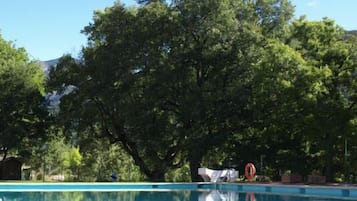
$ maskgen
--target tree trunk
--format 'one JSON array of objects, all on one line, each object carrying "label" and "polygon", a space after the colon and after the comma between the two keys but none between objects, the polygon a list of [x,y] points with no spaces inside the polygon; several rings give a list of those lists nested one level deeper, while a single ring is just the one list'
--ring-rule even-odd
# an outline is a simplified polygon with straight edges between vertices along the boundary
[{"label": "tree trunk", "polygon": [[327,182],[333,182],[333,155],[334,157],[333,150],[333,143],[331,139],[330,133],[327,133],[326,153],[326,172],[325,174]]},{"label": "tree trunk", "polygon": [[3,152],[4,151],[3,155],[3,159],[1,160],[5,160],[7,157],[7,150],[9,149],[5,148],[4,148]]},{"label": "tree trunk", "polygon": [[194,158],[190,158],[192,159],[189,159],[190,173],[191,177],[191,181],[193,182],[197,182],[202,181],[202,179],[198,174],[198,168],[200,168],[200,160]]},{"label": "tree trunk", "polygon": [[[151,161],[150,164],[141,157],[139,153],[135,144],[127,141],[126,143],[122,142],[123,148],[133,159],[135,164],[138,166],[142,173],[143,173],[147,176],[148,180],[154,182],[165,181],[165,174],[167,170],[166,165],[162,165],[173,161],[161,161],[157,158],[155,157],[147,161]],[[155,153],[152,153],[147,155],[151,156],[155,156],[157,154]]]},{"label": "tree trunk", "polygon": [[327,182],[333,182],[333,172],[332,168],[333,164],[333,150],[332,146],[328,146],[330,147],[327,147],[326,164],[326,174]]},{"label": "tree trunk", "polygon": [[149,175],[146,176],[148,176],[148,180],[152,182],[161,182],[165,181],[165,171],[161,170],[163,169],[157,168],[153,171],[153,173]]}]

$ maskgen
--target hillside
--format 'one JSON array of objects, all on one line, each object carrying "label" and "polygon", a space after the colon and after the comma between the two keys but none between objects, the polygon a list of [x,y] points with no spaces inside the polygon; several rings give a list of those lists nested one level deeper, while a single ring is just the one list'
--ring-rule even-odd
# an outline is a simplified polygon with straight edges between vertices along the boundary
[{"label": "hillside", "polygon": [[51,67],[56,66],[59,61],[59,58],[55,59],[54,59],[46,61],[39,61],[39,63],[42,67],[42,68],[46,75],[46,78],[49,74],[50,70]]}]

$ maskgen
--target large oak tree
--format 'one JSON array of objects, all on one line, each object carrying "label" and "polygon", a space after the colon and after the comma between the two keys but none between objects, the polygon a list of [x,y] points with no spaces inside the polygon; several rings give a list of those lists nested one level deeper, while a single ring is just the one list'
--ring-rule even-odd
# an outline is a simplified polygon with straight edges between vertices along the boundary
[{"label": "large oak tree", "polygon": [[[111,7],[95,13],[94,22],[85,27],[84,32],[88,37],[88,46],[83,49],[83,58],[79,61],[65,56],[53,70],[48,85],[50,90],[56,90],[64,95],[61,100],[59,119],[67,128],[82,131],[93,131],[93,137],[107,137],[113,143],[118,143],[133,159],[135,163],[148,178],[153,181],[164,180],[165,173],[186,164],[190,166],[192,179],[197,180],[197,170],[207,158],[208,153],[221,156],[218,163],[227,158],[238,161],[257,161],[261,154],[269,154],[267,165],[273,169],[292,170],[306,175],[314,169],[326,169],[326,175],[331,176],[333,152],[341,150],[340,142],[342,138],[351,139],[356,124],[355,91],[356,84],[354,75],[356,71],[355,46],[346,43],[342,30],[331,21],[311,22],[302,19],[291,22],[293,9],[288,0],[239,1],[231,0],[213,1],[181,0],[168,4],[163,1],[142,1],[139,8],[127,8],[118,3]],[[318,161],[310,166],[300,163],[301,160]],[[288,164],[287,160],[297,161]]]}]

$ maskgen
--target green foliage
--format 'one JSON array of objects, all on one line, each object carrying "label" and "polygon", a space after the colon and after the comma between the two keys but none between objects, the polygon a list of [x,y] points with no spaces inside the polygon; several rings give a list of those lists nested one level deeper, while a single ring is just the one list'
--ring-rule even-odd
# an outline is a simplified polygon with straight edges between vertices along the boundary
[{"label": "green foliage", "polygon": [[83,136],[79,143],[82,147],[83,159],[83,164],[80,169],[81,175],[80,174],[81,180],[88,181],[112,181],[110,176],[114,173],[118,174],[117,175],[117,181],[141,181],[145,179],[145,177],[139,170],[130,156],[117,144],[110,144],[107,140],[103,139],[84,139]]},{"label": "green foliage", "polygon": [[64,167],[69,169],[70,171],[70,175],[76,175],[77,181],[79,177],[79,168],[82,163],[82,158],[83,158],[80,152],[78,146],[77,148],[73,147],[68,151],[63,153],[63,163]]},{"label": "green foliage", "polygon": [[79,148],[72,148],[71,150],[64,153],[64,159],[63,163],[65,167],[72,169],[74,169],[78,168],[81,164],[82,160],[82,156],[79,151]]},{"label": "green foliage", "polygon": [[169,171],[165,174],[165,181],[172,182],[188,182],[192,181],[190,172],[190,168],[188,164],[186,164],[181,167],[177,169]]},{"label": "green foliage", "polygon": [[[242,172],[247,161],[257,164],[264,158],[265,173],[275,179],[279,177],[278,172],[287,170],[305,175],[315,171],[325,174],[329,181],[348,177],[348,170],[356,170],[357,119],[356,114],[357,62],[357,38],[355,32],[346,32],[327,17],[321,21],[308,21],[305,17],[292,21],[293,7],[288,0],[238,1],[232,0],[211,1],[205,0],[176,0],[169,3],[159,0],[140,0],[141,6],[136,8],[126,8],[118,2],[103,11],[96,11],[92,22],[82,30],[88,37],[88,46],[83,49],[83,55],[79,61],[66,54],[51,72],[46,84],[46,91],[62,96],[58,110],[52,113],[56,121],[49,120],[44,99],[44,74],[37,63],[29,60],[24,50],[0,38],[0,145],[7,156],[7,150],[27,158],[26,163],[39,173],[44,165],[48,176],[67,172],[78,179],[89,181],[109,181],[111,173],[118,173],[118,181],[138,181],[147,179],[153,181],[196,181],[198,167],[225,168],[236,167]],[[45,142],[48,149],[41,149]]]},{"label": "green foliage", "polygon": [[292,38],[296,39],[301,43],[296,48],[317,73],[314,77],[316,80],[314,85],[312,85],[314,92],[314,100],[306,110],[310,110],[309,121],[309,135],[305,135],[314,143],[323,144],[323,146],[315,145],[317,149],[311,149],[309,150],[318,152],[322,149],[326,152],[322,156],[326,157],[326,175],[331,182],[333,177],[332,169],[334,161],[333,160],[334,155],[343,154],[337,150],[339,146],[344,145],[344,140],[350,138],[352,128],[350,122],[356,115],[354,103],[353,97],[356,90],[355,80],[351,75],[357,70],[355,56],[355,50],[343,39],[344,33],[342,29],[334,24],[333,20],[325,19],[320,22],[307,22],[303,17],[301,19],[293,23],[293,33]]},{"label": "green foliage", "polygon": [[[157,181],[166,180],[187,181],[188,168],[192,180],[197,181],[197,169],[203,165],[221,168],[236,164],[242,173],[246,162],[258,163],[263,154],[269,175],[276,178],[279,170],[288,170],[305,175],[314,170],[322,170],[331,180],[333,171],[341,173],[341,170],[332,170],[333,166],[341,166],[344,140],[349,140],[355,145],[356,121],[356,39],[354,35],[347,34],[330,19],[311,22],[303,18],[292,21],[293,9],[289,1],[282,0],[242,1],[225,0],[221,1],[186,0],[173,1],[170,5],[162,1],[141,1],[142,6],[128,9],[119,3],[95,14],[93,22],[82,30],[88,37],[88,46],[83,49],[83,57],[81,62],[66,55],[51,72],[47,86],[50,91],[56,91],[63,95],[57,117],[57,124],[82,152],[84,166],[80,167],[84,178],[105,181],[112,172],[119,173],[119,180],[140,180],[145,175],[148,180]],[[135,176],[126,174],[130,170],[134,170]]]},{"label": "green foliage", "polygon": [[1,123],[0,130],[0,146],[14,152],[14,153],[18,152],[22,153],[29,152],[32,143],[34,143],[43,137],[47,115],[44,99],[44,73],[37,63],[29,60],[25,51],[23,48],[17,48],[10,42],[3,40],[0,35],[0,88],[2,89],[0,93],[0,119]]}]

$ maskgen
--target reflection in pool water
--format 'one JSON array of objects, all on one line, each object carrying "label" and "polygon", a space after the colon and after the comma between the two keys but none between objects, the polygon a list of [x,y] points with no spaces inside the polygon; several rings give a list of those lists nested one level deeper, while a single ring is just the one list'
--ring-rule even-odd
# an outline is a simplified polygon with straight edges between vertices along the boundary
[{"label": "reflection in pool water", "polygon": [[342,201],[343,199],[324,198],[300,196],[280,195],[249,193],[230,191],[220,191],[214,190],[212,191],[129,191],[107,192],[0,192],[0,201]]},{"label": "reflection in pool water", "polygon": [[234,201],[238,200],[238,197],[239,193],[232,191],[223,191],[213,190],[211,191],[205,192],[201,192],[198,198],[198,201]]}]

